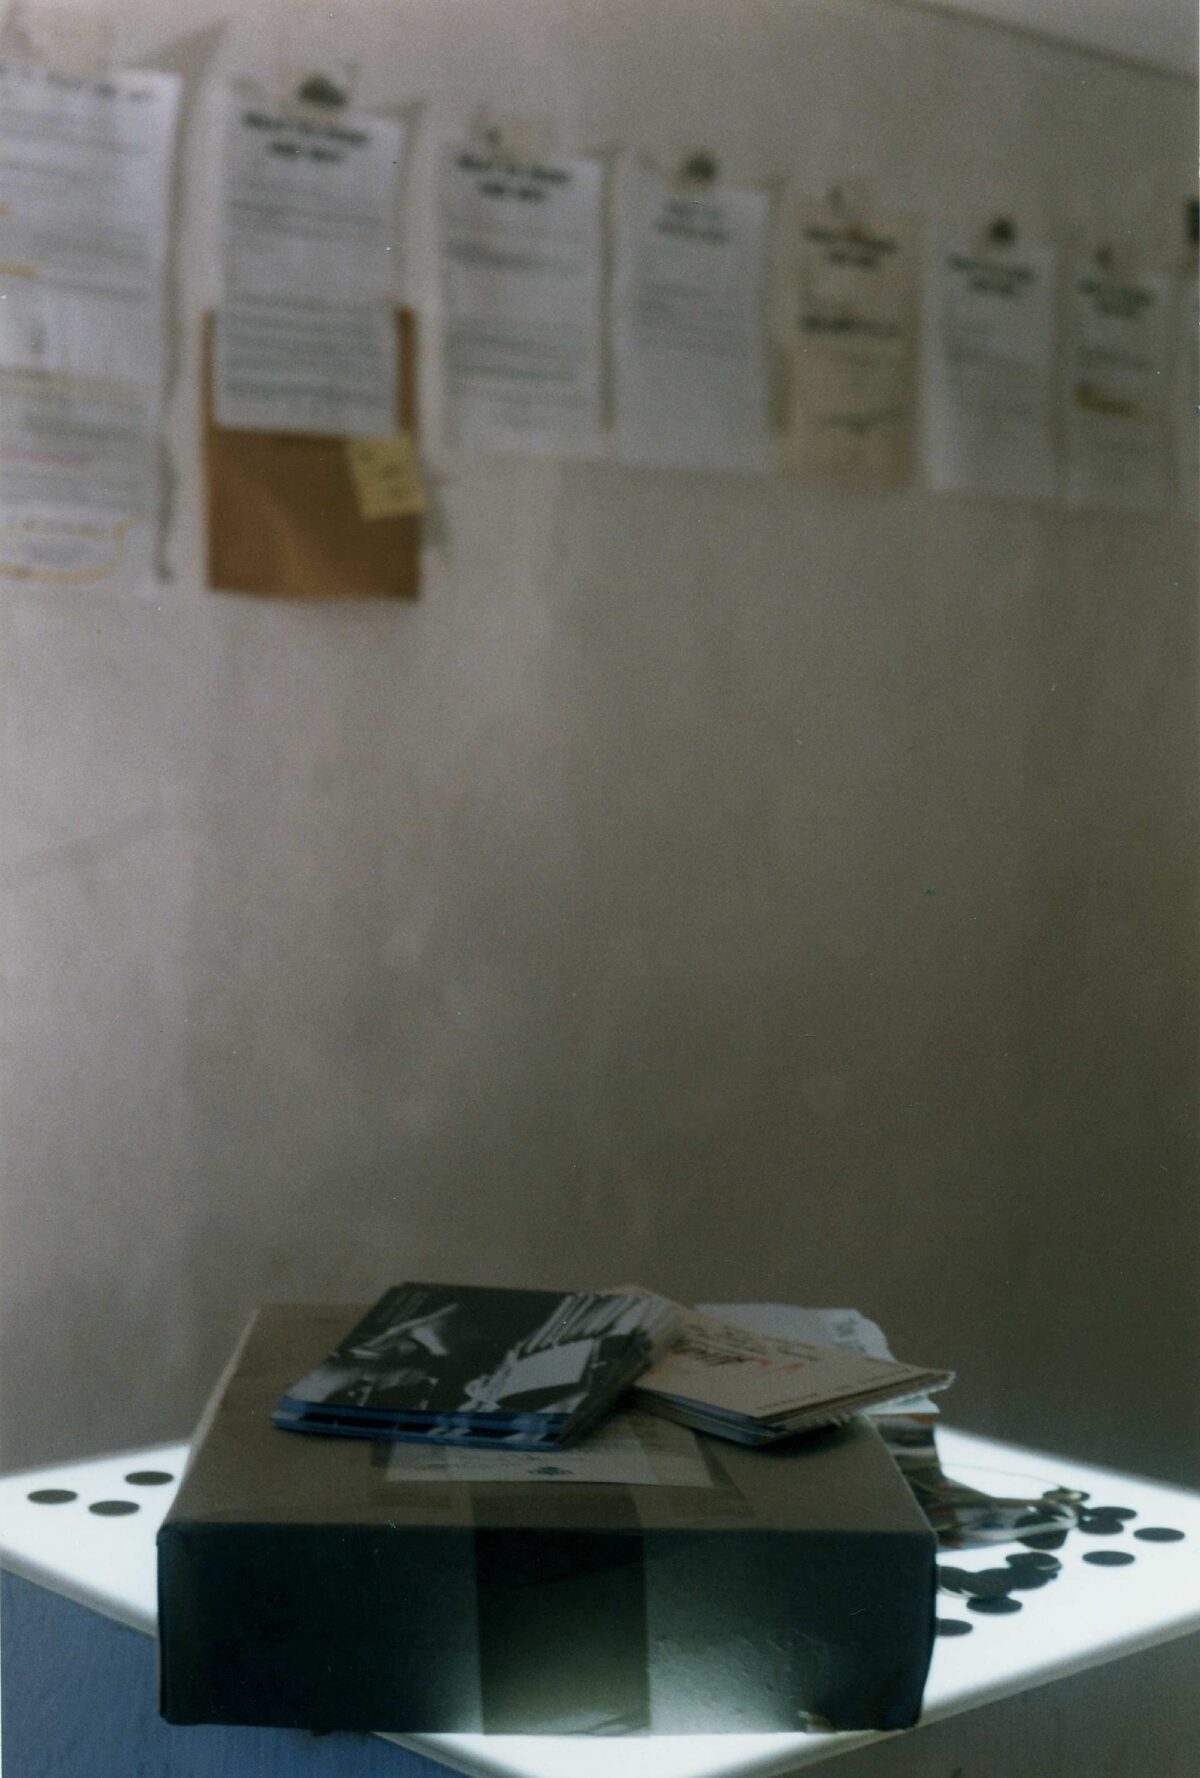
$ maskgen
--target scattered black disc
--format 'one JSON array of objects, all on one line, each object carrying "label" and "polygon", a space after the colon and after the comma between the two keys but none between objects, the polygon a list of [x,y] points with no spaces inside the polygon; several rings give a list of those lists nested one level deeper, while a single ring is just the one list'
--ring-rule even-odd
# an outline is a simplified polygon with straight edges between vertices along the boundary
[{"label": "scattered black disc", "polygon": [[935,1622],[936,1635],[947,1637],[959,1637],[972,1633],[973,1626],[963,1620],[938,1618]]},{"label": "scattered black disc", "polygon": [[1094,1566],[1109,1567],[1116,1567],[1130,1565],[1135,1561],[1134,1555],[1126,1551],[1116,1550],[1087,1551],[1083,1556],[1083,1561]]},{"label": "scattered black disc", "polygon": [[1089,1506],[1086,1510],[1087,1515],[1095,1515],[1127,1522],[1137,1517],[1137,1512],[1133,1509],[1120,1506]]},{"label": "scattered black disc", "polygon": [[947,1565],[939,1565],[937,1569],[938,1582],[942,1589],[956,1593],[964,1593],[970,1590],[969,1585],[972,1576],[965,1570]]},{"label": "scattered black disc", "polygon": [[968,1572],[966,1591],[971,1597],[999,1596],[1007,1592],[1013,1584],[1016,1572],[1009,1567]]},{"label": "scattered black disc", "polygon": [[88,1511],[100,1516],[123,1516],[137,1512],[139,1508],[136,1503],[122,1500],[104,1500],[90,1504]]},{"label": "scattered black disc", "polygon": [[1025,1591],[1038,1590],[1056,1579],[1061,1570],[1047,1570],[1022,1566],[1009,1569],[1009,1591]]},{"label": "scattered black disc", "polygon": [[1154,1543],[1166,1543],[1183,1541],[1185,1534],[1176,1528],[1151,1526],[1140,1528],[1134,1531],[1133,1535],[1142,1541]]},{"label": "scattered black disc", "polygon": [[1124,1529],[1123,1521],[1096,1516],[1094,1517],[1084,1515],[1080,1519],[1078,1529],[1085,1534],[1093,1536],[1109,1536],[1121,1534]]},{"label": "scattered black disc", "polygon": [[1065,1544],[1068,1533],[1064,1530],[1037,1534],[1021,1537],[1017,1540],[1028,1549],[1041,1551],[1050,1551],[1059,1549]]},{"label": "scattered black disc", "polygon": [[52,1505],[64,1504],[75,1500],[78,1496],[74,1491],[57,1488],[42,1488],[30,1492],[27,1497],[32,1502],[37,1504]]},{"label": "scattered black disc", "polygon": [[1006,1556],[1006,1563],[1015,1568],[1029,1568],[1043,1570],[1049,1573],[1058,1573],[1063,1565],[1051,1553],[1032,1550]]},{"label": "scattered black disc", "polygon": [[967,1608],[980,1613],[999,1615],[1016,1613],[1022,1609],[1021,1602],[1004,1594],[967,1598]]},{"label": "scattered black disc", "polygon": [[174,1480],[174,1476],[169,1472],[157,1470],[139,1470],[127,1474],[123,1479],[129,1484],[136,1486],[154,1486],[166,1484]]}]

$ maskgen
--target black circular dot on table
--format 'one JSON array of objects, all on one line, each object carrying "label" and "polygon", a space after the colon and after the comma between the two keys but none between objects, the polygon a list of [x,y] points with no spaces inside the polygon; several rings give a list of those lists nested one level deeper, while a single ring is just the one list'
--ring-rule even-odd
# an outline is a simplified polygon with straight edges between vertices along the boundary
[{"label": "black circular dot on table", "polygon": [[969,1572],[966,1577],[967,1581],[966,1592],[973,1597],[996,1596],[1005,1594],[1019,1580],[1019,1572],[1008,1567]]},{"label": "black circular dot on table", "polygon": [[1088,1515],[1096,1515],[1106,1518],[1128,1521],[1138,1517],[1136,1510],[1120,1506],[1090,1506],[1085,1510]]},{"label": "black circular dot on table", "polygon": [[995,1615],[1014,1614],[1023,1608],[1020,1602],[1003,1594],[967,1598],[967,1609],[980,1613]]},{"label": "black circular dot on table", "polygon": [[938,1618],[935,1622],[935,1628],[937,1636],[950,1637],[958,1637],[971,1634],[974,1626],[962,1620]]},{"label": "black circular dot on table", "polygon": [[77,1499],[77,1494],[71,1490],[55,1488],[44,1488],[31,1491],[27,1497],[33,1503],[43,1505],[56,1505],[68,1503]]},{"label": "black circular dot on table", "polygon": [[1144,1542],[1159,1543],[1168,1543],[1182,1541],[1185,1535],[1181,1530],[1168,1527],[1143,1527],[1134,1531],[1134,1537]]},{"label": "black circular dot on table", "polygon": [[1056,1579],[1061,1570],[1048,1570],[1024,1567],[1009,1568],[1009,1589],[1013,1591],[1028,1591],[1041,1589]]},{"label": "black circular dot on table", "polygon": [[1105,1567],[1118,1567],[1132,1564],[1135,1560],[1134,1555],[1126,1551],[1112,1550],[1099,1550],[1084,1553],[1083,1558],[1084,1562],[1094,1566]]},{"label": "black circular dot on table", "polygon": [[1005,1559],[1007,1564],[1013,1567],[1043,1570],[1049,1573],[1058,1573],[1063,1565],[1057,1558],[1047,1552],[1037,1551],[1025,1551],[1020,1553],[1007,1555]]},{"label": "black circular dot on table", "polygon": [[140,1510],[136,1503],[128,1501],[113,1499],[115,1500],[104,1500],[90,1504],[88,1511],[99,1516],[125,1516],[136,1512]]},{"label": "black circular dot on table", "polygon": [[939,1565],[937,1571],[939,1585],[945,1590],[957,1593],[962,1593],[969,1590],[969,1583],[972,1577],[967,1571],[947,1565]]},{"label": "black circular dot on table", "polygon": [[1040,1551],[1049,1551],[1061,1548],[1066,1543],[1067,1533],[1065,1530],[1020,1537],[1018,1541],[1028,1549]]},{"label": "black circular dot on table", "polygon": [[138,1486],[156,1486],[168,1483],[175,1479],[172,1473],[158,1470],[138,1470],[128,1474],[123,1478],[127,1484]]},{"label": "black circular dot on table", "polygon": [[1091,1536],[1111,1536],[1121,1534],[1125,1528],[1121,1521],[1105,1519],[1087,1519],[1081,1518],[1078,1528],[1081,1533]]}]

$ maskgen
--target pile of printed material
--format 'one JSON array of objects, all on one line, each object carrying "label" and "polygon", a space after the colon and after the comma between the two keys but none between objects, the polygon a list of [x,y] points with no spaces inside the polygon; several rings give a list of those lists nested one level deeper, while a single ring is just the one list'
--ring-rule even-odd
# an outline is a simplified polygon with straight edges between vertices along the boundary
[{"label": "pile of printed material", "polygon": [[560,1450],[594,1431],[628,1390],[637,1406],[701,1432],[755,1448],[839,1422],[854,1414],[886,1405],[898,1412],[952,1381],[952,1373],[894,1361],[880,1340],[862,1339],[862,1318],[836,1312],[812,1312],[817,1339],[810,1343],[756,1332],[632,1287],[602,1294],[407,1283],[389,1289],[324,1360],[283,1394],[271,1418],[284,1430],[384,1441],[506,1447],[515,1451]]},{"label": "pile of printed material", "polygon": [[[747,1304],[685,1308],[639,1286],[575,1293],[404,1281],[365,1306],[275,1303],[259,1309],[217,1386],[158,1542],[161,1711],[169,1722],[420,1734],[689,1736],[905,1728],[917,1721],[934,1640],[937,1544],[923,1496],[953,1515],[959,1502],[931,1454],[929,1393],[950,1381],[949,1372],[894,1361],[878,1328],[852,1311]],[[923,1435],[898,1456],[891,1429]]]}]

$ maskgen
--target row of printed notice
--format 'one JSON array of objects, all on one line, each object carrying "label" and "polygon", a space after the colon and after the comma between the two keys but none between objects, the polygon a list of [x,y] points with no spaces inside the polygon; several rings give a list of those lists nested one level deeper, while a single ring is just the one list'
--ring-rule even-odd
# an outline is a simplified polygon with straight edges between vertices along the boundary
[{"label": "row of printed notice", "polygon": [[[437,158],[436,208],[440,273],[437,388],[449,443],[484,450],[522,450],[680,469],[763,473],[781,465],[818,484],[865,488],[903,485],[919,471],[929,487],[1154,512],[1169,504],[1171,484],[1195,485],[1196,277],[1093,259],[1064,265],[1048,244],[975,239],[968,230],[879,213],[853,215],[835,201],[774,205],[766,192],[674,177],[632,155],[611,171],[596,158],[517,163],[465,144],[443,144]],[[224,424],[368,433],[391,430],[394,335],[385,309],[396,279],[390,253],[394,171],[404,156],[401,124],[359,116],[328,124],[266,113],[230,97],[225,125],[225,302],[219,325],[217,414]]]},{"label": "row of printed notice", "polygon": [[[1067,260],[1047,244],[889,214],[876,204],[775,203],[765,191],[669,174],[643,158],[516,159],[461,141],[437,153],[438,316],[429,331],[436,373],[424,393],[452,447],[602,458],[664,468],[759,474],[784,466],[812,485],[864,489],[906,485],[1136,512],[1194,514],[1197,482],[1197,287],[1195,261],[1159,270],[1103,255]],[[178,79],[141,71],[90,81],[0,62],[0,153],[7,177],[0,217],[0,574],[91,583],[105,562],[151,549],[157,523]],[[218,423],[235,428],[381,437],[397,429],[394,304],[404,284],[397,223],[409,131],[394,117],[271,109],[233,88],[223,95],[221,263],[214,392]]]}]

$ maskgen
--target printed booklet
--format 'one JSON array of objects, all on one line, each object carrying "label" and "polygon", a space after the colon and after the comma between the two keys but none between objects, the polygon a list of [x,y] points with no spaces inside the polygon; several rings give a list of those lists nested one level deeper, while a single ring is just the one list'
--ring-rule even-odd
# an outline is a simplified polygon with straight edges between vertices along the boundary
[{"label": "printed booklet", "polygon": [[637,1404],[702,1432],[754,1447],[837,1422],[863,1411],[941,1389],[953,1380],[953,1372],[936,1371],[826,1345],[811,1344],[755,1333],[699,1311],[680,1309],[676,1342],[668,1354],[638,1378],[633,1391]]},{"label": "printed booklet", "polygon": [[389,1290],[325,1360],[283,1395],[271,1416],[275,1425],[286,1430],[373,1439],[506,1446],[515,1450],[555,1449],[572,1441],[597,1420],[669,1346],[680,1318],[676,1305],[650,1293],[576,1293],[406,1282]]}]

